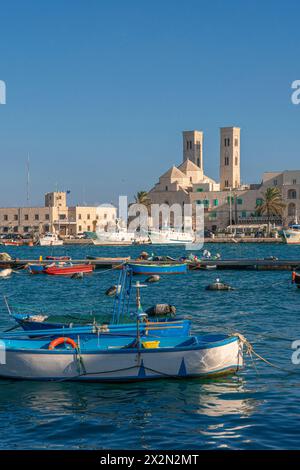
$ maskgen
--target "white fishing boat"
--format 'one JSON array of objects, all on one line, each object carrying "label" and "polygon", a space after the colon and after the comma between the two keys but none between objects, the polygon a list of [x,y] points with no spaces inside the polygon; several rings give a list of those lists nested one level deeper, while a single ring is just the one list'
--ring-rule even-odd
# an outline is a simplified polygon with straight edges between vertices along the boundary
[{"label": "white fishing boat", "polygon": [[59,239],[57,234],[48,232],[49,233],[47,233],[39,238],[39,245],[44,246],[59,246],[63,245],[63,240],[61,240]]},{"label": "white fishing boat", "polygon": [[195,234],[191,231],[181,231],[168,227],[159,230],[151,229],[149,231],[149,237],[152,244],[161,244],[166,245],[171,244],[175,244],[179,245],[184,244],[192,244],[195,240]]},{"label": "white fishing boat", "polygon": [[117,381],[143,381],[148,379],[202,377],[213,376],[237,372],[243,366],[243,345],[238,336],[231,336],[217,334],[185,337],[162,337],[158,338],[144,337],[130,339],[126,337],[105,338],[95,335],[78,342],[66,337],[57,338],[51,341],[48,337],[36,339],[2,339],[2,353],[5,349],[5,358],[0,365],[0,377],[14,379],[41,380]]},{"label": "white fishing boat", "polygon": [[285,229],[284,228],[282,232],[283,234],[283,240],[288,244],[300,244],[300,224],[294,224]]},{"label": "white fishing boat", "polygon": [[116,219],[115,225],[107,227],[107,232],[102,228],[96,228],[96,234],[97,238],[92,240],[94,245],[123,245],[121,244],[127,245],[131,245],[135,240],[135,233],[127,231],[127,227],[122,225],[121,219]]}]

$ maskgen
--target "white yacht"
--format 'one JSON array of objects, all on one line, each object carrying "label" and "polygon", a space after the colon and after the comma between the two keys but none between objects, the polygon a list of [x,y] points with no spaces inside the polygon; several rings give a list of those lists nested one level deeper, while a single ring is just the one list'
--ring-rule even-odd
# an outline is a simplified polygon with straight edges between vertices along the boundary
[{"label": "white yacht", "polygon": [[46,232],[45,235],[39,238],[39,245],[44,246],[59,246],[63,245],[63,240],[61,240],[59,239],[57,234],[55,233]]},{"label": "white yacht", "polygon": [[294,224],[283,230],[283,238],[286,244],[300,244],[300,224]]},{"label": "white yacht", "polygon": [[168,227],[169,228],[164,228],[160,230],[150,229],[149,232],[149,237],[152,244],[162,244],[164,245],[169,244],[189,244],[195,242],[195,236],[192,231],[186,232],[173,229]]}]

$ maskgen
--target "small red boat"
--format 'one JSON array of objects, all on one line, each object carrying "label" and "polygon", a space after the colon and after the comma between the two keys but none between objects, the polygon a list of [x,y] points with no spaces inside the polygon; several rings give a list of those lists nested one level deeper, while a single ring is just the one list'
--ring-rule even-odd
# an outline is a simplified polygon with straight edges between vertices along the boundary
[{"label": "small red boat", "polygon": [[55,264],[52,264],[44,268],[44,273],[50,275],[71,275],[79,273],[89,273],[93,272],[94,268],[94,266],[90,264],[84,264],[78,265],[70,263],[59,263]]},{"label": "small red boat", "polygon": [[5,246],[21,246],[25,243],[23,241],[17,240],[4,240],[2,244]]}]

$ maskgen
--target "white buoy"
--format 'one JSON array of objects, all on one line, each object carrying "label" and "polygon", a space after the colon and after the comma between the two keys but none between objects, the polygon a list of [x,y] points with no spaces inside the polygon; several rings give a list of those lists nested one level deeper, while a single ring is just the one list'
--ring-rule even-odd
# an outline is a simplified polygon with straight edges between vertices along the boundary
[{"label": "white buoy", "polygon": [[13,272],[11,268],[7,268],[0,271],[0,276],[1,278],[5,278],[9,277],[12,273]]}]

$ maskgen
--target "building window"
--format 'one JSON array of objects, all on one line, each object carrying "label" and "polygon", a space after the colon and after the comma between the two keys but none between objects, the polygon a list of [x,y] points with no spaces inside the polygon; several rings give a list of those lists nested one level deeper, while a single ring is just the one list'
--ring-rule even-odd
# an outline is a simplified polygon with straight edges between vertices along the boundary
[{"label": "building window", "polygon": [[49,229],[49,225],[45,224],[47,225],[44,225],[44,230],[45,232],[49,232],[50,228]]},{"label": "building window", "polygon": [[29,231],[29,227],[28,226],[24,226],[23,229],[24,233],[28,233]]},{"label": "building window", "polygon": [[90,231],[91,229],[89,224],[87,227],[87,231]]},{"label": "building window", "polygon": [[263,199],[259,198],[257,199],[256,200],[256,206],[261,206],[263,203]]},{"label": "building window", "polygon": [[28,214],[25,214],[24,216],[24,220],[28,221],[29,219],[29,218]]},{"label": "building window", "polygon": [[230,204],[230,199],[231,201],[232,205],[234,201],[234,197],[232,196],[230,197],[229,195],[227,198],[227,203]]},{"label": "building window", "polygon": [[218,206],[219,202],[218,199],[214,199],[213,201],[213,205],[216,206]]},{"label": "building window", "polygon": [[217,218],[217,213],[215,212],[211,212],[209,215],[209,219],[212,220],[213,220]]},{"label": "building window", "polygon": [[277,179],[273,181],[274,186],[277,186],[278,183]]},{"label": "building window", "polygon": [[238,166],[238,157],[235,157],[235,165]]},{"label": "building window", "polygon": [[83,231],[82,230],[82,226],[80,224],[78,227],[79,232]]},{"label": "building window", "polygon": [[225,187],[228,188],[229,186],[229,181],[227,180],[225,180]]},{"label": "building window", "polygon": [[197,158],[197,166],[200,167],[201,167],[200,162],[200,158]]},{"label": "building window", "polygon": [[225,166],[228,166],[229,164],[229,157],[226,156],[225,159]]},{"label": "building window", "polygon": [[90,214],[87,214],[87,220],[90,220]]},{"label": "building window", "polygon": [[14,226],[13,229],[14,232],[17,233],[18,233],[18,226]]},{"label": "building window", "polygon": [[165,191],[168,191],[168,186],[166,186],[165,189]]},{"label": "building window", "polygon": [[230,145],[230,138],[225,138],[224,141],[224,145],[225,147],[229,147]]},{"label": "building window", "polygon": [[3,217],[4,219],[4,221],[8,221],[8,215],[5,214]]},{"label": "building window", "polygon": [[243,211],[241,215],[242,215],[243,218],[246,218],[247,216],[247,212],[245,211]]},{"label": "building window", "polygon": [[290,203],[288,206],[288,216],[293,217],[295,217],[296,213],[296,205],[294,203]]},{"label": "building window", "polygon": [[238,145],[238,140],[236,137],[234,143],[235,147],[239,146]]},{"label": "building window", "polygon": [[39,220],[39,215],[37,214],[35,214],[35,218],[34,216],[35,220]]},{"label": "building window", "polygon": [[14,220],[17,221],[18,219],[18,215],[16,213],[14,216]]},{"label": "building window", "polygon": [[296,185],[297,184],[297,180],[295,179],[293,179],[293,183],[291,184]]},{"label": "building window", "polygon": [[288,190],[288,199],[295,199],[297,198],[297,194],[296,190],[292,189]]},{"label": "building window", "polygon": [[49,218],[49,214],[45,214],[45,220],[49,220],[50,216]]},{"label": "building window", "polygon": [[237,198],[237,203],[238,205],[242,205],[243,203],[243,199],[241,198]]},{"label": "building window", "polygon": [[81,214],[78,214],[78,218],[80,221],[82,217]]},{"label": "building window", "polygon": [[203,204],[205,208],[209,207],[209,200],[197,200],[197,202],[196,200],[197,204]]},{"label": "building window", "polygon": [[66,219],[66,215],[64,214],[60,214],[59,217],[60,220],[62,220]]},{"label": "building window", "polygon": [[203,192],[203,188],[197,188],[197,190],[195,191],[199,192]]},{"label": "building window", "polygon": [[104,217],[105,221],[107,218],[107,214],[105,212]]}]

